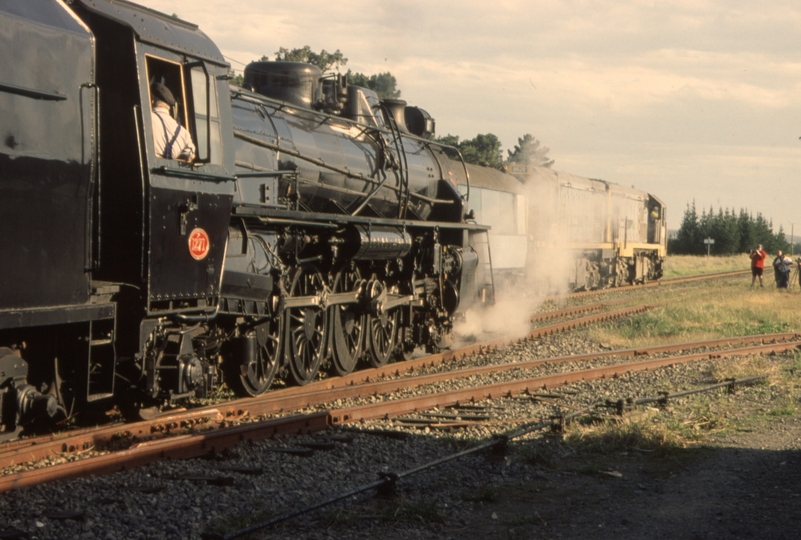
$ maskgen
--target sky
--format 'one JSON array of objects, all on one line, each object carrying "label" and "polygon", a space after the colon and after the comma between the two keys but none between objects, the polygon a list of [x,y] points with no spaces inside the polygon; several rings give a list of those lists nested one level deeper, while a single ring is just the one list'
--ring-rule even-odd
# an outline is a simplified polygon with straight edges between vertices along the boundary
[{"label": "sky", "polygon": [[796,227],[801,238],[801,214],[796,213],[801,184],[801,1],[688,0],[676,1],[389,0],[330,2],[303,0],[281,2],[258,0],[138,0],[140,4],[198,24],[238,71],[263,55],[273,57],[279,47],[341,50],[349,61],[343,69],[368,74],[390,71],[396,78],[404,99],[434,116],[438,135],[452,134],[468,140],[480,133],[495,133],[507,152],[528,132],[548,148],[556,170],[631,186],[654,194],[667,204],[669,227],[677,230],[687,205],[695,203],[697,210],[742,208],[771,220],[777,232],[780,224],[789,238]]}]

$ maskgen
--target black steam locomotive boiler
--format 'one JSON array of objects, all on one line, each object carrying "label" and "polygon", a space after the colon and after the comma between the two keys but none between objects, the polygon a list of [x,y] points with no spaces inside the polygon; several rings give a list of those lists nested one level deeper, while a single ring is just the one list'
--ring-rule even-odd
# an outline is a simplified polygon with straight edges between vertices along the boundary
[{"label": "black steam locomotive boiler", "polygon": [[[0,437],[13,437],[19,430],[117,406],[130,417],[147,417],[182,399],[205,395],[224,381],[243,397],[266,392],[276,374],[299,385],[313,380],[321,366],[343,375],[361,360],[377,367],[420,346],[432,349],[448,347],[454,317],[491,291],[486,228],[469,222],[454,177],[467,172],[454,151],[428,141],[434,122],[425,111],[386,99],[302,63],[251,63],[244,88],[229,87],[228,66],[217,47],[194,25],[122,0],[13,0],[0,3],[0,103],[2,138],[0,172]],[[191,162],[156,156],[151,88],[156,82],[172,93],[171,115],[191,134],[197,150]]]}]

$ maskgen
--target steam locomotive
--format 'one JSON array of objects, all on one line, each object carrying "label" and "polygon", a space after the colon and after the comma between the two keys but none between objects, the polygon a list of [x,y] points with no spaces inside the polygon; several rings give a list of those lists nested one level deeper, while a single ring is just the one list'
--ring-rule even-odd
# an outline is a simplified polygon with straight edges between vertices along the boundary
[{"label": "steam locomotive", "polygon": [[[3,143],[0,152],[0,438],[13,437],[21,430],[118,406],[130,418],[147,418],[187,398],[207,395],[224,381],[241,397],[265,393],[276,375],[299,385],[312,381],[322,366],[337,374],[349,373],[361,359],[376,367],[419,348],[438,349],[449,346],[453,319],[475,303],[493,300],[487,228],[466,218],[469,187],[467,168],[456,150],[429,141],[435,123],[428,113],[398,100],[379,100],[375,93],[305,64],[260,61],[247,67],[244,88],[229,86],[228,65],[215,44],[194,25],[122,0],[14,0],[0,3],[0,105]],[[192,162],[157,157],[151,115],[151,86],[158,81],[176,97],[171,113],[191,134],[198,150]],[[456,178],[465,179],[465,196],[458,191]]]},{"label": "steam locomotive", "polygon": [[[601,180],[586,178],[541,167],[512,164],[504,171],[468,164],[471,194],[468,206],[478,222],[490,225],[489,238],[495,289],[518,295],[521,289],[544,293],[590,290],[645,282],[661,279],[667,248],[666,206],[653,194]],[[460,178],[457,183],[466,191],[466,182]]]}]

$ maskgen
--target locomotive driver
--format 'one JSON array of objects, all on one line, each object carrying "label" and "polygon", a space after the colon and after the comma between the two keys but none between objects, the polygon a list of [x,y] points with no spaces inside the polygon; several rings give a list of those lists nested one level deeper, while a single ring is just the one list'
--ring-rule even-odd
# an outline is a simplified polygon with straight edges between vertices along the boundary
[{"label": "locomotive driver", "polygon": [[194,158],[195,148],[189,132],[173,119],[170,113],[170,109],[175,103],[174,97],[169,89],[163,84],[156,82],[151,85],[152,127],[153,131],[156,156],[162,158],[190,161]]}]

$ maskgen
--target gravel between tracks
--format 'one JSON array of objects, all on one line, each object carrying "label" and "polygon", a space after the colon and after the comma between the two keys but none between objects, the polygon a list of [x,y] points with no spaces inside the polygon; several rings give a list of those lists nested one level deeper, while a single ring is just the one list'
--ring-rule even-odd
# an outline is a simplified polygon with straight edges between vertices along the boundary
[{"label": "gravel between tracks", "polygon": [[[707,451],[687,450],[687,459],[655,466],[646,453],[629,452],[604,459],[602,466],[611,474],[585,474],[582,464],[600,465],[563,447],[554,436],[538,435],[513,442],[508,456],[473,455],[401,481],[396,499],[377,499],[370,493],[285,523],[253,537],[260,538],[461,538],[468,534],[475,538],[721,538],[754,537],[795,538],[794,523],[801,507],[801,420],[797,414],[770,423],[761,432],[733,434],[715,442]],[[712,362],[701,361],[603,381],[578,383],[555,390],[564,396],[560,400],[501,399],[480,403],[497,423],[451,432],[398,426],[393,420],[335,429],[312,436],[280,437],[263,443],[244,444],[214,460],[165,461],[118,474],[46,485],[0,495],[0,529],[26,531],[30,538],[136,539],[197,538],[212,525],[234,530],[256,520],[283,513],[376,480],[379,472],[407,470],[512,428],[500,422],[523,418],[536,419],[592,404],[603,398],[650,395],[668,383],[674,388],[706,385]],[[479,362],[504,362],[602,350],[579,333],[553,336],[485,355]],[[337,441],[331,451],[314,451],[310,458],[276,451],[335,435],[351,437],[350,441]],[[406,430],[408,438],[402,441],[363,432],[390,428]],[[544,449],[559,457],[546,466],[528,458]],[[470,384],[496,383],[498,374],[492,374]],[[541,368],[556,371],[578,368],[567,364]],[[211,477],[222,477],[224,486],[208,484]],[[788,362],[788,356],[775,356],[770,362]],[[743,399],[749,399],[749,389],[742,389]]]}]

